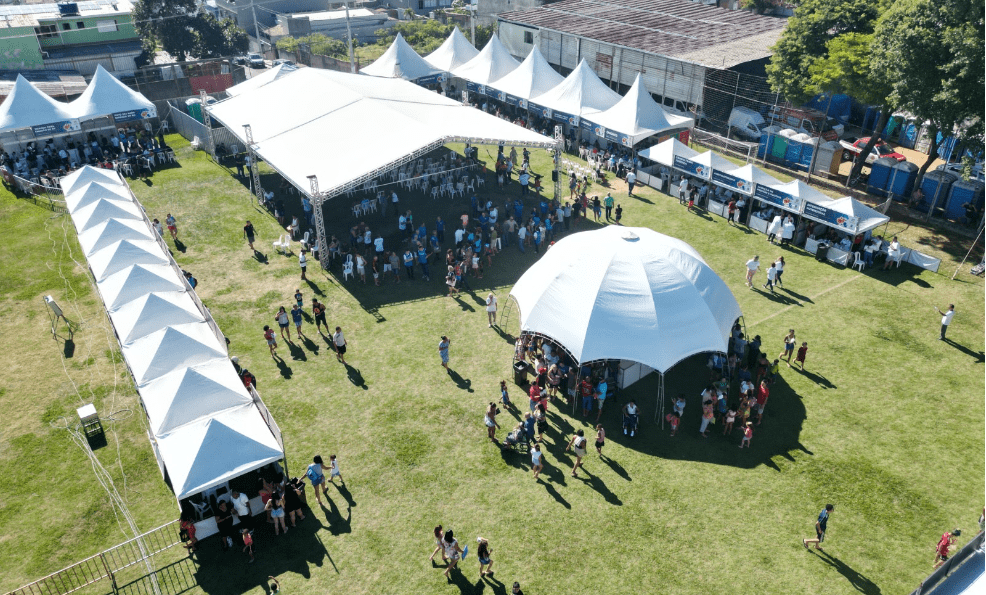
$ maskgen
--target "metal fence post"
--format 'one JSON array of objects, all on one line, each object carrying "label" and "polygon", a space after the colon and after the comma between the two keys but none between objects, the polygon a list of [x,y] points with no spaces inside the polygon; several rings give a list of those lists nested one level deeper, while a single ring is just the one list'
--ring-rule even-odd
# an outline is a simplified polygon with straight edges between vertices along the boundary
[{"label": "metal fence post", "polygon": [[103,565],[108,577],[110,578],[114,594],[118,593],[118,586],[115,579],[115,574],[111,571],[107,562],[106,561],[103,553],[99,553],[99,557]]}]

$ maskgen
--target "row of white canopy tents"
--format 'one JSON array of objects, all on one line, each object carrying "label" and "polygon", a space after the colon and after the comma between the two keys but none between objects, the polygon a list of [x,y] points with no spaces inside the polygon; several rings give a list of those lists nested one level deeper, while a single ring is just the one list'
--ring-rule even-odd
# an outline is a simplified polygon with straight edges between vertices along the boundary
[{"label": "row of white canopy tents", "polygon": [[627,95],[623,97],[608,87],[593,71],[584,58],[566,78],[554,71],[535,45],[522,63],[513,57],[495,33],[482,51],[477,51],[456,28],[442,46],[424,58],[420,57],[399,33],[382,58],[360,70],[362,74],[381,77],[400,78],[421,84],[442,81],[445,76],[463,79],[469,92],[487,96],[529,111],[549,120],[556,120],[581,129],[599,138],[617,142],[628,147],[656,134],[670,134],[694,128],[694,119],[667,113],[651,96],[638,75]]},{"label": "row of white canopy tents", "polygon": [[279,430],[254,389],[247,389],[230,363],[223,335],[190,286],[123,179],[114,171],[85,166],[59,180],[82,248],[121,347],[122,355],[133,377],[149,423],[151,442],[161,469],[179,501],[222,484],[238,476],[285,458]]},{"label": "row of white canopy tents", "polygon": [[152,119],[157,116],[155,105],[141,94],[128,87],[101,66],[97,66],[95,74],[84,92],[76,99],[67,103],[57,101],[41,91],[21,75],[18,75],[11,93],[0,106],[0,133],[29,128],[36,137],[57,135],[81,130],[83,122],[111,116],[115,123]]},{"label": "row of white canopy tents", "polygon": [[[701,153],[675,139],[670,139],[639,152],[641,157],[683,174],[704,180],[733,192],[831,227],[853,236],[870,231],[889,221],[889,217],[851,197],[833,199],[799,180],[795,180],[785,183],[774,178],[764,171],[751,164],[740,166],[711,151]],[[646,167],[641,170],[648,175],[654,175],[653,168]]]}]

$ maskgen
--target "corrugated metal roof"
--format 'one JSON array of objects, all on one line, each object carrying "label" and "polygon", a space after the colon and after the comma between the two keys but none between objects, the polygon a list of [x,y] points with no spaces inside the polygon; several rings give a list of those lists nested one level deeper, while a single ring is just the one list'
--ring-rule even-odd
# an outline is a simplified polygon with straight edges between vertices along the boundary
[{"label": "corrugated metal roof", "polygon": [[786,24],[786,19],[756,15],[747,11],[737,11],[702,5],[688,0],[564,0],[528,10],[502,13],[499,18],[504,21],[551,30],[716,68],[726,68],[745,62],[770,56],[770,48],[780,36]]},{"label": "corrugated metal roof", "polygon": [[49,96],[57,98],[75,96],[81,94],[87,87],[85,79],[78,71],[70,70],[33,70],[29,71],[0,71],[0,97],[6,97],[12,90],[18,74],[22,75],[37,88]]}]

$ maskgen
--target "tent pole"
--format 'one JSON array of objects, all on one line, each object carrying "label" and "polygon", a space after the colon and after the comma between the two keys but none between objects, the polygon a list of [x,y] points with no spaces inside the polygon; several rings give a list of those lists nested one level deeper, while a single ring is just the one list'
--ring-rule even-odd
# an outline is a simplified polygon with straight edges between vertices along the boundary
[{"label": "tent pole", "polygon": [[313,175],[308,177],[313,208],[313,216],[315,220],[317,243],[319,250],[319,262],[323,269],[328,270],[329,266],[329,253],[326,238],[325,226],[322,214],[322,205],[324,198],[319,192],[317,176]]},{"label": "tent pole", "polygon": [[986,229],[983,225],[980,225],[980,229],[976,239],[971,245],[969,250],[965,256],[956,269],[954,274],[952,275],[951,280],[954,280],[957,274],[968,258],[983,234],[984,229]]},{"label": "tent pole", "polygon": [[[655,414],[655,422],[663,412],[665,400],[664,377],[664,373],[659,371],[659,384],[658,391],[657,408]],[[664,430],[664,419],[662,415],[661,420],[661,429]]]}]

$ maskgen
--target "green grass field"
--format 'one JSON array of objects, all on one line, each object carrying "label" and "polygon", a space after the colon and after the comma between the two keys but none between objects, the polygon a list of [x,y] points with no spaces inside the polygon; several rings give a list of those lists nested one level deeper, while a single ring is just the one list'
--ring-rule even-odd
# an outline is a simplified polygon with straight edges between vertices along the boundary
[{"label": "green grass field", "polygon": [[[708,377],[702,357],[684,361],[666,377],[668,394],[686,393],[690,402],[677,437],[653,423],[656,381],[653,375],[618,395],[644,404],[642,433],[633,442],[622,436],[617,406],[602,415],[609,436],[602,460],[590,449],[582,479],[571,478],[567,437],[589,424],[553,408],[547,438],[545,483],[533,481],[527,456],[501,452],[487,440],[481,414],[503,378],[510,380],[511,341],[487,327],[482,298],[492,288],[505,304],[510,287],[536,257],[510,248],[459,301],[446,297],[441,278],[379,287],[341,280],[340,267],[309,275],[312,285],[299,285],[307,302],[315,294],[328,305],[328,323],[342,326],[350,343],[349,370],[338,362],[311,324],[305,327],[310,340],[281,348],[282,366],[270,358],[260,330],[299,287],[297,256],[278,256],[269,244],[284,230],[252,204],[249,190],[226,171],[173,135],[180,165],[131,185],[152,218],[175,213],[185,249],[174,256],[199,279],[198,292],[231,342],[231,353],[258,376],[260,392],[282,428],[292,474],[299,475],[313,454],[339,454],[347,487],[286,535],[258,534],[255,565],[237,551],[222,554],[212,539],[193,560],[174,550],[156,559],[165,592],[262,593],[262,579],[274,573],[290,593],[507,593],[514,579],[529,593],[758,593],[906,593],[931,570],[934,545],[942,532],[958,525],[972,535],[984,500],[984,287],[964,266],[954,281],[949,278],[972,240],[893,221],[886,231],[945,260],[938,275],[912,267],[863,274],[769,245],[761,234],[730,227],[719,217],[690,214],[675,201],[648,188],[629,199],[621,182],[612,183],[627,225],[648,227],[691,243],[731,287],[744,313],[748,332],[763,336],[765,352],[774,358],[789,327],[810,346],[805,374],[783,367],[751,449],[738,450],[739,436],[700,438],[698,393]],[[0,475],[6,482],[0,505],[0,591],[12,589],[133,536],[80,450],[58,426],[91,400],[105,419],[109,444],[96,452],[141,532],[174,519],[178,509],[155,464],[139,403],[98,297],[93,289],[69,219],[0,190],[0,272],[8,363],[0,385]],[[453,528],[464,546],[480,535],[490,539],[496,571],[491,580],[480,580],[472,553],[450,585],[429,562],[432,526]],[[743,264],[751,255],[788,260],[783,289],[773,296],[744,287]],[[53,294],[78,328],[71,353],[51,336],[42,295]],[[417,221],[460,216],[467,204],[401,194],[401,209],[412,208]],[[811,536],[815,516],[827,501],[835,504],[824,555],[804,551],[800,539]],[[351,200],[339,198],[325,212],[330,233],[344,233],[352,223]],[[241,237],[244,219],[253,220],[266,262],[254,258]],[[938,307],[957,304],[949,342],[938,342]],[[451,376],[441,369],[436,347],[441,334],[452,336]],[[396,233],[396,217],[368,216],[370,227],[390,238]],[[534,170],[548,173],[548,155],[535,152]],[[503,333],[518,332],[515,308]],[[522,392],[511,383],[511,397],[526,408]],[[110,592],[105,580],[90,592]]]}]

